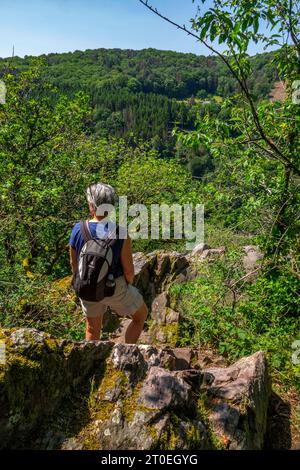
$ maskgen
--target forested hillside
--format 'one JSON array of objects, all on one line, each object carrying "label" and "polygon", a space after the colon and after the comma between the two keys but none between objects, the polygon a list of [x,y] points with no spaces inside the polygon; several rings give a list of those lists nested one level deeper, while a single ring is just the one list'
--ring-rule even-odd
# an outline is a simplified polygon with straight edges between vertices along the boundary
[{"label": "forested hillside", "polygon": [[[201,102],[203,108],[215,113],[220,112],[220,97],[228,97],[237,91],[237,86],[233,78],[219,58],[150,49],[140,51],[116,49],[96,49],[62,54],[51,54],[42,56],[48,66],[45,77],[62,92],[72,98],[80,89],[89,95],[94,112],[90,125],[92,132],[100,136],[114,135],[127,137],[132,133],[142,139],[152,139],[153,146],[167,155],[174,155],[175,140],[171,137],[171,131],[176,123],[183,128],[192,128]],[[267,53],[251,57],[251,64],[254,70],[249,86],[256,100],[267,97],[277,77],[277,71],[271,63],[273,54]],[[26,56],[23,60],[16,58],[11,62],[21,69],[28,66],[32,59]]]}]

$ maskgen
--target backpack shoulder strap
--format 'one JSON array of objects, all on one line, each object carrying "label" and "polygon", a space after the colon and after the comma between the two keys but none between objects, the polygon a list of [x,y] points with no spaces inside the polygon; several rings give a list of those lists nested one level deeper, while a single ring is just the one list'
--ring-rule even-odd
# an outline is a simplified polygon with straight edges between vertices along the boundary
[{"label": "backpack shoulder strap", "polygon": [[80,230],[86,244],[87,241],[94,239],[93,238],[90,231],[88,221],[81,221],[80,224]]},{"label": "backpack shoulder strap", "polygon": [[[110,237],[108,237],[106,242],[107,244],[107,246],[111,247],[115,244],[119,237],[119,227],[117,224],[116,227],[114,231],[110,234]],[[117,236],[114,236],[115,235]]]}]

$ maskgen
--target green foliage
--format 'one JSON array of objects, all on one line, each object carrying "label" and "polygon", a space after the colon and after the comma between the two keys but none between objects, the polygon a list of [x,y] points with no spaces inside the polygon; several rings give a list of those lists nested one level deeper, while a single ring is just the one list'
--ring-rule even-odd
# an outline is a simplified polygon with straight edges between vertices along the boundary
[{"label": "green foliage", "polygon": [[274,379],[284,383],[286,387],[293,385],[300,389],[300,368],[292,363],[292,344],[295,339],[299,339],[299,311],[300,303],[297,283],[292,275],[282,270],[279,274],[271,270],[266,278],[265,271],[254,281],[246,282],[243,278],[244,273],[240,263],[241,253],[231,252],[226,259],[212,264],[200,264],[199,269],[199,276],[193,281],[172,286],[172,294],[182,315],[182,322],[179,336],[183,347],[190,344],[216,348],[217,352],[232,360],[251,354],[258,350],[265,350],[268,354]]},{"label": "green foliage", "polygon": [[1,326],[9,328],[36,328],[42,331],[46,331],[55,337],[62,338],[66,338],[79,341],[84,337],[85,322],[78,302],[70,285],[70,277],[64,278],[58,281],[52,282],[47,277],[36,275],[29,279],[26,275],[18,277],[17,281],[10,286],[5,286],[1,285],[0,306],[1,316]]},{"label": "green foliage", "polygon": [[67,208],[72,215],[77,195],[77,188],[81,187],[86,177],[80,169],[84,163],[79,159],[81,145],[85,138],[82,131],[83,120],[87,115],[86,98],[81,94],[71,101],[57,94],[57,90],[48,85],[40,78],[42,66],[38,64],[31,69],[20,74],[8,74],[5,78],[8,91],[6,104],[0,107],[0,154],[1,158],[0,187],[1,209],[1,265],[16,269],[17,265],[22,266],[22,260],[29,260],[39,264],[39,260],[47,257],[50,269],[54,260],[50,258],[55,247],[59,251],[69,227],[65,220]]},{"label": "green foliage", "polygon": [[[194,197],[193,188],[196,188],[188,171],[179,164],[175,159],[169,160],[158,159],[153,151],[142,157],[135,158],[125,163],[120,167],[117,175],[116,186],[120,194],[126,194],[128,198],[128,202],[132,204],[136,202],[147,205],[161,203],[167,204],[188,202]],[[189,187],[190,193],[186,193]]]},{"label": "green foliage", "polygon": [[[159,224],[160,240],[151,239],[151,219],[152,205],[159,205],[166,204],[170,206],[177,204],[193,203],[194,204],[199,203],[198,189],[199,187],[198,182],[192,180],[191,174],[180,163],[177,159],[168,160],[159,158],[156,151],[149,149],[145,149],[143,154],[137,154],[130,159],[126,161],[119,167],[115,182],[115,186],[119,195],[127,195],[128,200],[128,204],[143,204],[147,207],[148,235],[149,239],[135,239],[133,245],[135,250],[140,251],[152,251],[156,249],[175,250],[184,250],[184,240],[162,239],[162,224],[161,215]],[[172,230],[173,213],[171,213],[170,217]],[[131,217],[129,217],[129,224],[131,221]]]},{"label": "green foliage", "polygon": [[[207,41],[208,47],[213,47],[209,41],[219,40],[225,50],[219,56],[236,81],[239,92],[223,101],[218,115],[207,112],[204,117],[199,115],[196,122],[195,130],[177,133],[180,143],[194,149],[202,145],[210,154],[214,171],[205,175],[205,186],[202,191],[206,202],[207,212],[213,220],[221,221],[226,225],[256,234],[256,239],[266,252],[275,270],[282,269],[290,273],[290,281],[294,277],[295,282],[299,282],[299,218],[300,202],[299,197],[300,169],[299,165],[300,137],[299,105],[293,99],[293,81],[300,77],[299,20],[295,6],[285,1],[279,4],[270,0],[263,1],[241,2],[230,0],[221,3],[216,0],[204,14],[200,14],[193,22],[193,27],[201,37]],[[251,41],[258,42],[267,47],[271,45],[281,45],[277,32],[292,40],[292,46],[286,38],[284,47],[274,54],[273,63],[280,78],[285,80],[286,87],[285,100],[279,101],[255,100],[250,85],[254,77],[254,70],[248,53]]]}]

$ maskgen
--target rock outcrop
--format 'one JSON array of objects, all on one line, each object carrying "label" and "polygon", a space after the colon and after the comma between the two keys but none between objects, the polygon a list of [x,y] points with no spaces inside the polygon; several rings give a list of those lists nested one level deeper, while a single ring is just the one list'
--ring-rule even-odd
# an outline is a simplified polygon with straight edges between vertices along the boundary
[{"label": "rock outcrop", "polygon": [[[138,252],[134,256],[136,284],[143,294],[150,311],[148,330],[142,333],[139,345],[122,345],[122,335],[129,320],[120,320],[110,311],[105,319],[105,330],[111,333],[110,341],[78,342],[58,339],[34,329],[23,329],[0,330],[0,342],[5,345],[5,363],[0,366],[0,448],[20,449],[24,448],[45,449],[172,449],[180,450],[203,449],[260,449],[264,446],[270,385],[265,354],[258,352],[229,366],[222,357],[218,357],[210,351],[177,347],[181,318],[172,298],[170,288],[173,284],[193,279],[198,274],[194,263],[213,262],[224,255],[224,248],[212,249],[202,243],[189,254],[156,251],[147,255]],[[245,247],[248,256],[246,270],[252,270],[261,257],[253,258],[252,247]]]},{"label": "rock outcrop", "polygon": [[210,420],[217,435],[226,437],[228,448],[233,449],[261,449],[264,444],[264,437],[266,429],[268,402],[270,391],[270,382],[266,368],[267,366],[264,354],[260,351],[251,356],[243,358],[228,368],[209,368],[204,370],[204,374],[203,389],[207,392]]},{"label": "rock outcrop", "polygon": [[[202,368],[199,363],[196,350],[167,348],[161,349],[151,345],[128,345],[109,342],[74,342],[55,339],[44,333],[30,329],[1,330],[1,339],[6,346],[6,363],[0,366],[0,442],[2,448],[125,449],[259,449],[263,446],[270,386],[265,355],[259,352],[225,368],[218,367]],[[88,405],[88,413],[79,407]],[[92,384],[87,390],[86,383]],[[73,413],[71,419],[68,413]]]}]

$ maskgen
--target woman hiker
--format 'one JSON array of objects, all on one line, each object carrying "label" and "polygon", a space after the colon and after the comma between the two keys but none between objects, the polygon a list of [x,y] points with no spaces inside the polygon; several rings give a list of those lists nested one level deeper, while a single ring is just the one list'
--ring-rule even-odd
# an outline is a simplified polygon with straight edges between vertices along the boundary
[{"label": "woman hiker", "polygon": [[[105,219],[105,215],[96,215],[103,212],[97,210],[105,204],[114,206],[116,202],[116,197],[114,189],[109,184],[99,183],[90,186],[87,190],[87,199],[90,215],[90,220],[77,223],[73,227],[70,239],[70,259],[73,275],[74,287],[79,296],[82,309],[86,317],[86,340],[99,340],[100,338],[103,316],[108,306],[120,316],[127,316],[132,319],[125,332],[125,342],[132,344],[136,343],[142,331],[148,312],[147,307],[138,289],[132,285],[134,280],[134,271],[131,241],[128,237],[123,239],[118,236],[112,241],[109,236],[109,225]],[[108,242],[112,250],[107,249]],[[97,280],[93,275],[96,271]],[[109,250],[112,255],[109,260]],[[95,256],[97,249],[99,253]]]}]

